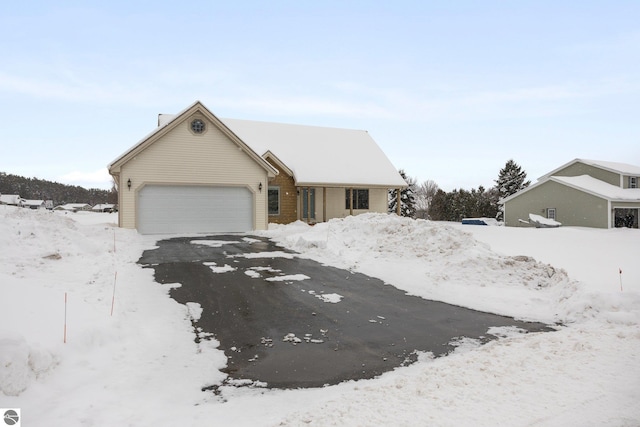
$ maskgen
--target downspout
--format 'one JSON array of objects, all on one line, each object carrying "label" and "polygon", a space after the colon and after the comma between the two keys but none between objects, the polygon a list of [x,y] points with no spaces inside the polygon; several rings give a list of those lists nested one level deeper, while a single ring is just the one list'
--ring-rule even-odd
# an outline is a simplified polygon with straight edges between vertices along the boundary
[{"label": "downspout", "polygon": [[310,205],[311,197],[311,191],[310,193],[311,188],[309,187],[307,187],[307,223],[310,224],[311,222],[311,203]]},{"label": "downspout", "polygon": [[122,208],[121,210],[122,204],[122,190],[120,184],[120,174],[116,175],[118,176],[111,175],[115,178],[114,179],[118,193],[118,227],[122,228]]},{"label": "downspout", "polygon": [[323,222],[326,222],[326,187],[323,187]]},{"label": "downspout", "polygon": [[351,188],[349,189],[350,193],[349,192],[350,196],[349,197],[350,201],[349,206],[350,204],[350,216],[353,216],[353,188]]}]

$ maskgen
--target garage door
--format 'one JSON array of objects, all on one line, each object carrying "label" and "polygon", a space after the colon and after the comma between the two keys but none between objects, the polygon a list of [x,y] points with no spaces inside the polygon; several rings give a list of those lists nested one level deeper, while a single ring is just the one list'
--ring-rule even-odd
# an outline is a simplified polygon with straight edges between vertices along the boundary
[{"label": "garage door", "polygon": [[229,232],[241,232],[253,230],[253,195],[247,188],[239,187],[189,186],[148,185],[139,190],[137,207],[138,211],[137,224],[138,231],[143,234],[188,233]]}]

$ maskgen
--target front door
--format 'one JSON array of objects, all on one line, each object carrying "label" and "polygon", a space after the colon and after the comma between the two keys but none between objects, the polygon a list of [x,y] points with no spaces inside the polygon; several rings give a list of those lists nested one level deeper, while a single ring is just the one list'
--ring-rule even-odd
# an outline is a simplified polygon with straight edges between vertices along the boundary
[{"label": "front door", "polygon": [[303,216],[302,220],[309,222],[313,222],[311,221],[316,219],[315,210],[315,188],[304,188],[302,192],[302,196]]}]

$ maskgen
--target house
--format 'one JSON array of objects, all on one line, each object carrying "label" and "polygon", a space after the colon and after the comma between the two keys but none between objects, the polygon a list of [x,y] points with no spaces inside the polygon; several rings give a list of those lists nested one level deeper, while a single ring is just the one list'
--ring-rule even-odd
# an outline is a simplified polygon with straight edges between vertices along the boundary
[{"label": "house", "polygon": [[26,199],[28,200],[23,200],[23,202],[22,206],[25,207],[32,209],[44,209],[46,208],[46,204],[45,200],[30,200]]},{"label": "house", "polygon": [[113,204],[95,204],[91,209],[92,212],[105,212],[110,213],[114,211],[115,209],[115,205]]},{"label": "house", "polygon": [[0,195],[0,205],[8,205],[19,206],[23,206],[24,199],[23,199],[18,195],[13,195],[4,194]]},{"label": "house", "polygon": [[267,228],[268,223],[288,223],[298,220],[314,223],[366,212],[387,212],[388,189],[405,188],[406,183],[379,147],[366,131],[295,125],[218,118],[197,100],[177,115],[159,115],[157,128],[110,164],[109,171],[118,186],[119,225],[126,228],[136,228],[142,234],[219,232],[240,232]]},{"label": "house", "polygon": [[69,204],[60,205],[55,207],[54,210],[61,210],[73,212],[83,211],[87,211],[91,210],[91,205],[84,203],[67,203]]},{"label": "house", "polygon": [[577,226],[601,228],[623,227],[638,228],[638,220],[640,212],[640,167],[622,163],[582,159],[574,159],[538,179],[536,183],[500,201],[504,208],[505,226],[527,226],[526,221],[530,213],[558,221],[566,226]]}]

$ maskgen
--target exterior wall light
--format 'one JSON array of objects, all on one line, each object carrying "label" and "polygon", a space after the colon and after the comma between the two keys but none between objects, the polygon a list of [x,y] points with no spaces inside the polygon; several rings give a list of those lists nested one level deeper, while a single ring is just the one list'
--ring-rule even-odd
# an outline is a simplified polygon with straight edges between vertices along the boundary
[{"label": "exterior wall light", "polygon": [[263,192],[262,191],[263,186],[261,182],[260,182],[258,186],[259,192]]},{"label": "exterior wall light", "polygon": [[131,189],[131,185],[132,185],[131,179],[128,179],[127,184],[127,186],[129,190]]}]

